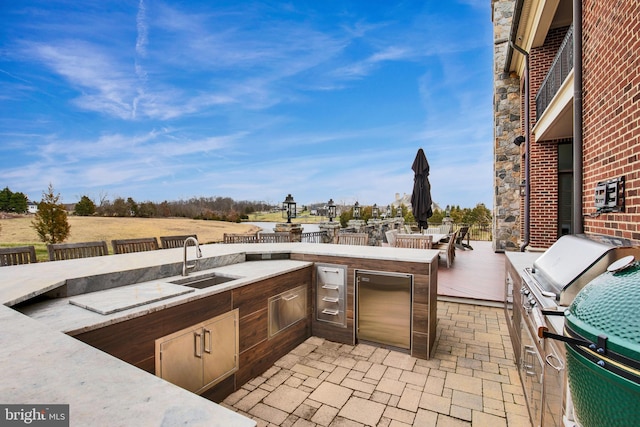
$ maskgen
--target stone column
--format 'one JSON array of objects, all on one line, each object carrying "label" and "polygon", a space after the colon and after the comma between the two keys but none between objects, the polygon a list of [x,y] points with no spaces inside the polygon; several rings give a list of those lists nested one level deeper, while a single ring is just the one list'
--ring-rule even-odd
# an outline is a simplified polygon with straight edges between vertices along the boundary
[{"label": "stone column", "polygon": [[369,231],[369,245],[374,246],[380,246],[384,239],[383,234],[383,221],[379,219],[369,219],[367,223]]},{"label": "stone column", "polygon": [[337,236],[341,226],[339,222],[323,222],[319,224],[319,230],[327,232],[327,236],[326,241],[323,241],[323,243],[332,243],[337,244]]},{"label": "stone column", "polygon": [[302,224],[284,223],[277,223],[274,229],[275,232],[289,232],[291,235],[291,240],[294,242],[301,242],[301,236],[303,229]]},{"label": "stone column", "polygon": [[493,0],[494,52],[494,190],[493,223],[493,248],[495,252],[502,252],[506,250],[518,250],[521,237],[521,203],[520,194],[521,172],[521,149],[512,142],[516,137],[524,134],[521,123],[520,75],[509,71],[506,56],[513,15],[515,0]]},{"label": "stone column", "polygon": [[360,233],[365,231],[363,229],[365,224],[363,220],[355,220],[353,219],[348,221],[348,228],[352,228],[355,229],[355,232]]}]

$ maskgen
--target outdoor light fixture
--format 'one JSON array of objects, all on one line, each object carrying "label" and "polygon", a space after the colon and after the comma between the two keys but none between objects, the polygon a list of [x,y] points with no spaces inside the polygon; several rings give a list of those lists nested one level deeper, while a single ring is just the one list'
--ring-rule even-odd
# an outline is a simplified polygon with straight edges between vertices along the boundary
[{"label": "outdoor light fixture", "polygon": [[353,207],[353,215],[354,219],[358,220],[360,217],[360,207],[358,202],[356,201]]},{"label": "outdoor light fixture", "polygon": [[520,196],[523,197],[525,196],[526,192],[526,181],[524,180],[520,183],[519,188]]},{"label": "outdoor light fixture", "polygon": [[521,135],[518,135],[513,141],[514,144],[518,146],[525,142],[525,137]]},{"label": "outdoor light fixture", "polygon": [[389,218],[392,216],[392,210],[390,205],[388,205],[386,209],[386,217]]},{"label": "outdoor light fixture", "polygon": [[291,218],[296,218],[296,203],[290,193],[282,203],[282,212],[283,218],[287,218],[287,223],[291,223]]},{"label": "outdoor light fixture", "polygon": [[450,213],[451,211],[449,205],[447,205],[445,209],[445,217],[450,217]]},{"label": "outdoor light fixture", "polygon": [[336,216],[336,206],[333,200],[331,198],[328,203],[328,212],[329,222],[333,222],[333,218],[337,217]]},{"label": "outdoor light fixture", "polygon": [[398,206],[396,213],[396,217],[398,218],[402,218],[402,210],[401,206]]},{"label": "outdoor light fixture", "polygon": [[379,213],[379,207],[378,209],[377,204],[374,204],[372,208],[372,215],[373,219],[378,219]]}]

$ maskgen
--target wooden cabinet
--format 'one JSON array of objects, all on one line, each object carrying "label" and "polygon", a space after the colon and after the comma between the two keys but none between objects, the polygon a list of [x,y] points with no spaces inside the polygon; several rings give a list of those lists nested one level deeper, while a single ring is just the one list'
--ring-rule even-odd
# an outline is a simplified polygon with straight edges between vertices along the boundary
[{"label": "wooden cabinet", "polygon": [[238,308],[219,316],[192,326],[156,340],[156,375],[170,382],[195,393],[201,393],[238,370],[239,337],[238,330]]}]

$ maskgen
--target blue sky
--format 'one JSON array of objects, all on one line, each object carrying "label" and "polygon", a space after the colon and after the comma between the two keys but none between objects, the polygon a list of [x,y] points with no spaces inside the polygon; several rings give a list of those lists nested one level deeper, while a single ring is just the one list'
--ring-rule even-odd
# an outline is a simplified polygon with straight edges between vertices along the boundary
[{"label": "blue sky", "polygon": [[0,187],[23,192],[37,202],[50,182],[68,204],[86,194],[97,202],[99,198],[131,197],[139,202],[215,196],[279,203],[290,193],[299,204],[326,202],[388,205],[398,193],[411,193],[413,182],[411,167],[418,148],[424,148],[431,168],[432,197],[437,204],[472,207],[479,203],[492,207],[492,29],[489,0],[357,1],[130,1],[26,0],[0,3]]}]

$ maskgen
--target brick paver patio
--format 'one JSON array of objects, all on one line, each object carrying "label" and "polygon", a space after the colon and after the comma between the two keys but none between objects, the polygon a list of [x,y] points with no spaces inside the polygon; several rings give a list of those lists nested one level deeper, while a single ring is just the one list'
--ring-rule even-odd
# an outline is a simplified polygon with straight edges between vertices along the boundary
[{"label": "brick paver patio", "polygon": [[260,376],[250,381],[224,401],[223,405],[257,421],[258,426],[277,426],[298,427],[323,426],[338,427],[377,426],[386,427],[419,426],[530,427],[519,377],[513,360],[512,349],[502,308],[438,301],[437,346],[435,356],[430,360],[415,359],[404,353],[362,344],[353,346],[334,343],[314,336],[285,356]]}]

